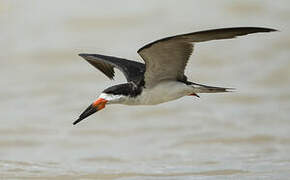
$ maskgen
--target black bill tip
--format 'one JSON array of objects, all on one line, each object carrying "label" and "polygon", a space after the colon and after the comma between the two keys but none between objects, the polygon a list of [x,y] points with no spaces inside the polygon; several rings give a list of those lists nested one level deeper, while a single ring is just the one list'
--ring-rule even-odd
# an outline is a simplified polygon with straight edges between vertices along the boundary
[{"label": "black bill tip", "polygon": [[76,121],[73,122],[73,125],[75,125],[81,121],[94,113],[98,111],[98,109],[92,105],[90,105],[79,117]]},{"label": "black bill tip", "polygon": [[73,122],[73,125],[75,125],[84,119],[80,118],[78,118],[77,120]]}]

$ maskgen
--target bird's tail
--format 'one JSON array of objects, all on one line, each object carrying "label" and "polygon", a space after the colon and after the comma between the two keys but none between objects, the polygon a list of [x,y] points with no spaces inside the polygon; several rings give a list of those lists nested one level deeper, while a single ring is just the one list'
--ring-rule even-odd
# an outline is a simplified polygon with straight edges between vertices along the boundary
[{"label": "bird's tail", "polygon": [[236,89],[232,88],[217,87],[204,85],[195,83],[191,83],[191,86],[195,87],[194,88],[194,93],[217,93],[228,92],[232,92]]}]

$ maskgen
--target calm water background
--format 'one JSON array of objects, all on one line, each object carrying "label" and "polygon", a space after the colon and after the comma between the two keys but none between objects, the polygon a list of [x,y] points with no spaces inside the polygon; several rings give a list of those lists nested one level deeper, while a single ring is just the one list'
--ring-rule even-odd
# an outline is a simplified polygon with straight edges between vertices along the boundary
[{"label": "calm water background", "polygon": [[[178,179],[289,179],[290,173],[290,23],[290,0],[272,0],[216,1],[209,0],[179,1],[132,0],[112,1],[72,1],[0,0],[0,84],[0,179],[141,179],[159,180]],[[71,124],[105,87],[126,81],[118,70],[116,81],[109,80],[76,54],[86,52],[117,56],[142,61],[135,51],[145,44],[162,37],[212,28],[227,27],[231,26],[262,26],[280,29],[279,33],[257,34],[235,39],[198,44],[186,71],[188,78],[196,82],[219,86],[234,87],[238,90],[234,93],[208,95],[202,94],[200,99],[188,97],[156,106],[141,106],[135,107],[119,105],[109,106],[76,126]]]}]

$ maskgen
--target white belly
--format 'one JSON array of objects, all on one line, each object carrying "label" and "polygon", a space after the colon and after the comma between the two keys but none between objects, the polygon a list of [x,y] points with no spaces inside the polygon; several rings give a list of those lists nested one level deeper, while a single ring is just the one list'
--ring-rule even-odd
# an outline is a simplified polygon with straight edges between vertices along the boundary
[{"label": "white belly", "polygon": [[134,98],[129,98],[123,102],[122,103],[122,104],[131,105],[154,105],[174,100],[190,94],[192,93],[193,89],[193,87],[180,82],[174,81],[165,81],[158,84],[154,87],[149,89],[144,88],[141,94],[138,96]]}]

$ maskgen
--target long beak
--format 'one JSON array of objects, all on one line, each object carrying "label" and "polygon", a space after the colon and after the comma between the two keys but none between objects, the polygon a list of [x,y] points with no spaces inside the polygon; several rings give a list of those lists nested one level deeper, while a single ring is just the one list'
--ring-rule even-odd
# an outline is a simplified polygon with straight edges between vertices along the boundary
[{"label": "long beak", "polygon": [[78,123],[87,117],[104,108],[106,104],[108,101],[102,98],[100,98],[94,102],[81,114],[77,120],[73,122],[73,126],[74,125]]}]

